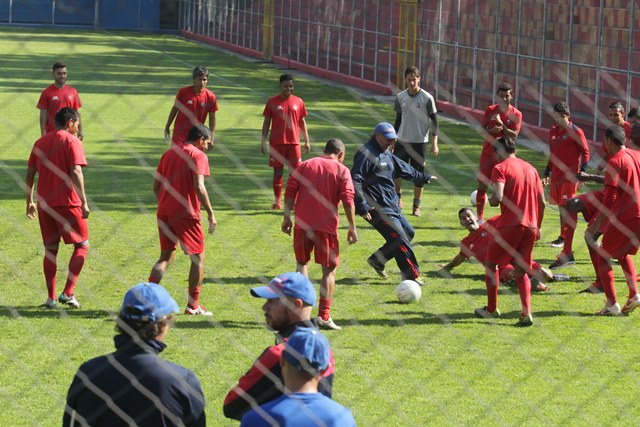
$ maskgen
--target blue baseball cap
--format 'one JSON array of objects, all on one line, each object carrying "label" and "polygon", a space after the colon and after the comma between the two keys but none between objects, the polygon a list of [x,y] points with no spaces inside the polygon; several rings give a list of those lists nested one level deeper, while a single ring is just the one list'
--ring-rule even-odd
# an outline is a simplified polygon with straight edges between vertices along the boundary
[{"label": "blue baseball cap", "polygon": [[170,314],[179,312],[179,306],[164,287],[154,283],[148,283],[144,282],[136,285],[127,291],[124,298],[120,313],[120,317],[124,319],[147,322],[156,322]]},{"label": "blue baseball cap", "polygon": [[330,359],[330,345],[328,339],[316,329],[302,327],[298,327],[288,338],[285,345],[284,355],[285,359],[297,369],[317,374],[324,371],[329,367]]},{"label": "blue baseball cap", "polygon": [[382,122],[377,124],[374,130],[374,134],[382,134],[385,138],[390,140],[393,139],[397,139],[397,135],[394,128],[390,123],[386,122]]},{"label": "blue baseball cap", "polygon": [[307,277],[297,272],[284,273],[271,280],[268,285],[254,288],[251,289],[251,296],[269,299],[273,299],[278,298],[284,295],[300,299],[308,305],[315,306],[316,300],[316,294],[313,285]]}]

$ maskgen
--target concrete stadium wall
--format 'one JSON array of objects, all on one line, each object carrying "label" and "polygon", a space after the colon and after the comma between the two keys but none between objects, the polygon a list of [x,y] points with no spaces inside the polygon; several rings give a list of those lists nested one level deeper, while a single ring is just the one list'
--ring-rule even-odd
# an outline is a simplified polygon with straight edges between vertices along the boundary
[{"label": "concrete stadium wall", "polygon": [[326,77],[385,93],[395,92],[407,57],[401,48],[407,45],[406,27],[415,25],[415,49],[408,55],[422,70],[423,86],[436,95],[440,106],[448,113],[464,117],[476,115],[494,101],[495,88],[501,81],[508,81],[515,87],[517,107],[523,112],[525,122],[534,128],[550,126],[551,120],[546,110],[555,102],[566,101],[570,104],[574,121],[585,130],[588,138],[598,140],[607,124],[606,109],[613,100],[620,100],[629,108],[640,95],[640,34],[638,30],[640,5],[638,1],[618,0],[453,0],[411,1],[309,0],[287,1],[263,0],[182,0],[180,6],[180,27],[182,34],[283,63]]}]

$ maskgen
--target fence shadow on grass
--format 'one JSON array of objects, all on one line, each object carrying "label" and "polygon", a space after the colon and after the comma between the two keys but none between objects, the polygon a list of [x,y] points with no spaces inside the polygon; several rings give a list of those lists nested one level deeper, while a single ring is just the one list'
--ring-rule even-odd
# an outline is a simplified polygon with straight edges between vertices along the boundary
[{"label": "fence shadow on grass", "polygon": [[264,323],[260,323],[247,321],[240,321],[228,320],[216,321],[210,318],[201,316],[195,318],[191,320],[185,321],[182,315],[175,324],[173,328],[182,329],[240,329],[244,330],[253,329],[257,330],[261,329],[265,329]]},{"label": "fence shadow on grass", "polygon": [[2,306],[0,309],[0,317],[17,319],[21,317],[28,318],[60,318],[67,317],[72,318],[95,319],[102,319],[112,321],[114,317],[113,313],[102,310],[68,309],[61,307],[54,309],[48,309],[41,306]]}]

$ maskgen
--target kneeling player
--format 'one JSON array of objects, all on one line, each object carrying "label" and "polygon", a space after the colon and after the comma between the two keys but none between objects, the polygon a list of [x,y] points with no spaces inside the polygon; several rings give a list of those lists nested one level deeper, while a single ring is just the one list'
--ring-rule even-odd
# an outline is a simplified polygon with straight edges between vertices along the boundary
[{"label": "kneeling player", "polygon": [[[492,217],[483,224],[479,224],[477,218],[472,209],[468,208],[462,208],[458,213],[461,226],[468,230],[470,234],[460,241],[460,252],[447,264],[442,266],[442,269],[448,272],[473,257],[481,264],[485,263],[488,248],[493,234],[491,230],[495,228],[499,219],[499,216]],[[532,286],[532,290],[536,290],[545,292],[551,289],[543,283],[552,281],[567,280],[567,275],[555,275],[548,269],[543,267],[538,263],[533,260],[530,274],[533,283],[538,282],[537,286]],[[498,267],[499,273],[499,280],[503,283],[514,282],[515,278],[515,269],[511,262],[506,265]]]}]

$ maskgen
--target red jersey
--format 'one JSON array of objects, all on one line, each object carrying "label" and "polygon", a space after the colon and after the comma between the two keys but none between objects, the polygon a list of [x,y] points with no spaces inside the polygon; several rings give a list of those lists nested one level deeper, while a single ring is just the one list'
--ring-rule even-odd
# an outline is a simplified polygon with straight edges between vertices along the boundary
[{"label": "red jersey", "polygon": [[157,175],[160,175],[160,191],[158,199],[158,206],[157,215],[175,218],[184,218],[201,219],[200,202],[197,196],[194,185],[194,175],[210,176],[210,172],[208,158],[206,154],[191,144],[183,145],[174,145],[163,154],[157,169]]},{"label": "red jersey", "polygon": [[54,83],[41,92],[39,100],[37,104],[37,108],[42,110],[47,109],[47,121],[45,127],[45,132],[47,133],[56,129],[55,120],[56,113],[61,109],[67,107],[77,110],[82,106],[77,90],[71,86],[66,85],[62,88],[58,88]]},{"label": "red jersey", "polygon": [[490,242],[493,240],[493,234],[490,230],[492,228],[496,228],[499,222],[499,216],[495,216],[480,225],[479,229],[471,233],[460,241],[460,253],[467,259],[474,257],[481,263],[484,265]]},{"label": "red jersey", "polygon": [[[482,126],[485,128],[491,128],[497,125],[497,121],[491,118],[495,115],[498,114],[504,126],[514,131],[518,134],[520,130],[522,122],[522,113],[511,104],[506,112],[502,112],[498,103],[490,106],[485,110],[482,121]],[[488,144],[492,145],[495,139],[505,136],[502,131],[495,135],[490,135],[485,139],[484,144]]]},{"label": "red jersey", "polygon": [[574,175],[580,170],[581,165],[586,164],[590,158],[590,154],[587,142],[584,133],[581,129],[570,122],[567,128],[559,125],[555,125],[550,129],[549,136],[550,157],[546,168],[551,171],[551,179],[553,184],[574,183],[578,182]]},{"label": "red jersey", "polygon": [[289,98],[285,99],[279,94],[268,99],[263,112],[264,116],[271,119],[271,128],[269,140],[270,145],[300,144],[300,130],[303,120],[307,115],[306,108],[302,99],[292,94]]},{"label": "red jersey", "polygon": [[28,161],[28,167],[37,170],[38,175],[37,196],[39,204],[43,206],[62,206],[77,207],[83,205],[73,185],[71,174],[73,167],[77,165],[84,167],[87,163],[82,144],[78,138],[65,130],[57,130],[46,134],[35,142]]},{"label": "red jersey", "polygon": [[337,160],[324,156],[310,159],[301,163],[289,179],[286,186],[285,197],[293,199],[297,196],[295,216],[295,228],[299,229],[325,232],[333,235],[337,235],[339,219],[338,208],[340,201],[347,207],[354,205],[354,188],[349,169]]},{"label": "red jersey", "polygon": [[204,124],[208,113],[214,113],[218,110],[218,106],[216,96],[209,90],[204,88],[200,94],[196,94],[193,86],[187,86],[180,89],[176,95],[175,104],[179,111],[176,117],[173,130],[172,142],[181,145],[185,143],[190,129],[197,124]]},{"label": "red jersey", "polygon": [[607,209],[611,211],[617,222],[625,223],[640,218],[640,152],[628,149],[623,149],[609,158],[605,171],[604,185],[605,185],[603,204]]},{"label": "red jersey", "polygon": [[538,228],[538,200],[543,192],[542,185],[537,171],[532,165],[521,159],[514,157],[510,157],[497,164],[492,171],[491,178],[491,183],[504,183],[503,199],[500,204],[501,214],[498,229],[516,225],[522,225],[532,228]]}]

